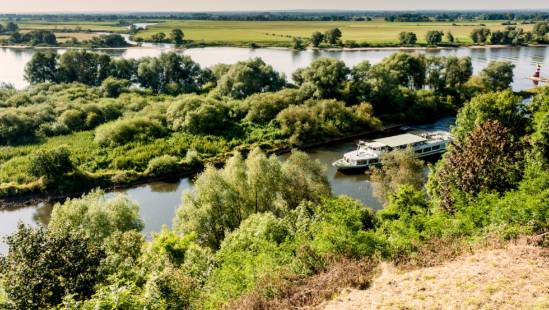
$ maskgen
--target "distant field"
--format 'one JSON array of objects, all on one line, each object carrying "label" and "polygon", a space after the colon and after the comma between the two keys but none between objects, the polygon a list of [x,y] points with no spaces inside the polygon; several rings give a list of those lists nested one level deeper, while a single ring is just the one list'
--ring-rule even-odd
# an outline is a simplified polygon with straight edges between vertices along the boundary
[{"label": "distant field", "polygon": [[58,22],[50,22],[39,20],[25,20],[18,23],[20,28],[23,30],[33,30],[37,29],[56,30],[68,29],[73,30],[78,29],[78,28],[84,31],[88,31],[120,32],[127,32],[128,29],[124,26],[120,26],[117,22],[113,21],[109,22],[98,22],[80,21]]},{"label": "distant field", "polygon": [[[313,31],[323,31],[336,27],[340,28],[343,33],[343,40],[354,40],[358,42],[366,42],[374,44],[393,44],[398,42],[398,34],[403,31],[415,32],[418,37],[418,43],[424,43],[425,34],[430,30],[451,31],[456,39],[462,43],[471,43],[469,36],[472,29],[480,27],[481,22],[492,30],[504,28],[501,21],[456,22],[454,26],[452,22],[401,23],[392,23],[381,20],[358,22],[340,22],[282,21],[278,22],[232,21],[207,21],[194,20],[190,21],[167,21],[154,25],[139,33],[138,36],[148,40],[154,33],[163,32],[167,34],[174,28],[183,30],[187,39],[207,42],[254,42],[258,43],[279,42],[289,42],[292,37],[309,37]],[[527,31],[532,29],[532,25],[518,25]]]}]

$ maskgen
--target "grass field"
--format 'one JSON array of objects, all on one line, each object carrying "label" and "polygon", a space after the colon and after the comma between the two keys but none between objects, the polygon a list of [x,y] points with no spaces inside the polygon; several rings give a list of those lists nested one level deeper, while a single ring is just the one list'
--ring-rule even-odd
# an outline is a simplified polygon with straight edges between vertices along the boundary
[{"label": "grass field", "polygon": [[84,31],[103,32],[126,32],[128,31],[127,27],[119,25],[117,21],[103,22],[77,21],[48,22],[40,20],[24,20],[18,23],[21,30],[29,30],[44,29],[53,31],[66,29],[73,30],[80,29]]},{"label": "grass field", "polygon": [[[154,33],[163,32],[167,34],[173,29],[177,28],[184,31],[186,39],[208,43],[221,42],[250,42],[263,43],[290,42],[292,37],[309,37],[313,31],[325,31],[331,28],[338,27],[343,31],[343,41],[350,40],[375,44],[398,44],[398,34],[403,31],[415,32],[418,37],[418,43],[424,43],[425,34],[431,30],[451,31],[459,43],[472,43],[469,34],[475,28],[480,27],[481,22],[456,22],[455,24],[448,22],[404,23],[392,23],[381,20],[375,20],[367,22],[329,22],[295,21],[266,22],[244,21],[213,21],[188,20],[184,21],[167,21],[151,26],[146,30],[139,32],[137,36],[148,40]],[[502,21],[482,21],[490,30],[503,29]],[[531,30],[532,25],[519,25],[526,31]]]}]

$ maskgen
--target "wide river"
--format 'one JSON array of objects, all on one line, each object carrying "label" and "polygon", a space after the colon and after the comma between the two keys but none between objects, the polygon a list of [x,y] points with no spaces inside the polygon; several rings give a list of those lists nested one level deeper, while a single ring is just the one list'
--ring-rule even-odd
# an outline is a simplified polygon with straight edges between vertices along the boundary
[{"label": "wide river", "polygon": [[[232,63],[254,57],[261,57],[264,61],[289,77],[298,68],[305,67],[313,60],[322,57],[339,58],[351,66],[365,60],[375,64],[396,51],[394,50],[343,51],[304,51],[298,52],[281,49],[213,48],[195,48],[182,51],[182,53],[190,56],[197,62],[206,67],[219,63]],[[188,177],[175,182],[156,182],[108,194],[106,195],[126,194],[140,205],[140,213],[145,223],[145,233],[159,231],[163,224],[170,226],[176,209],[181,203],[181,197],[183,192],[192,190],[192,180]],[[536,64],[543,64],[549,69],[549,47],[521,47],[517,48],[502,48],[472,49],[466,48],[431,50],[418,50],[417,52],[433,55],[471,56],[475,72],[480,71],[489,61],[498,59],[512,61],[516,66],[513,87],[516,90],[526,89],[535,86],[528,78],[532,73]],[[336,171],[330,164],[344,153],[355,149],[357,140],[311,149],[307,151],[312,158],[320,161],[327,167],[327,175],[335,195],[345,194],[360,200],[374,209],[381,209],[381,204],[372,194],[372,188],[366,175],[344,175]],[[7,210],[0,210],[0,238],[13,232],[19,222],[35,225],[47,224],[53,207],[52,204],[42,203],[38,205]],[[0,48],[0,82],[9,83],[20,89],[28,85],[23,78],[24,66],[32,56],[33,49],[22,49]],[[141,48],[133,48],[125,50],[111,50],[105,52],[115,56],[134,58],[149,56],[157,56],[169,49],[165,46],[148,46]],[[448,129],[453,122],[451,117],[425,127],[427,129]],[[0,253],[5,253],[7,249],[5,243],[0,240]]]}]

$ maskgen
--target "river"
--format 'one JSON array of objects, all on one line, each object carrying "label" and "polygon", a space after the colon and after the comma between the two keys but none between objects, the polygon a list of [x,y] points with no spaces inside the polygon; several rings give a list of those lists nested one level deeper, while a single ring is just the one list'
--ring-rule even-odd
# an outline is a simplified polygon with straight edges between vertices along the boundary
[{"label": "river", "polygon": [[[256,49],[221,47],[187,49],[179,52],[188,55],[203,66],[209,66],[219,63],[232,63],[254,57],[259,57],[279,71],[289,76],[298,68],[305,67],[313,60],[322,57],[330,57],[344,60],[350,67],[366,59],[375,64],[396,51],[393,50],[345,51],[316,51],[310,50],[297,52],[284,49]],[[176,182],[156,182],[120,191],[141,205],[140,213],[145,223],[144,233],[159,231],[163,224],[170,226],[176,209],[181,203],[182,192],[192,190],[192,180],[187,177]],[[474,49],[466,48],[431,50],[418,50],[418,52],[433,55],[471,56],[475,72],[481,70],[489,61],[497,59],[509,60],[516,65],[513,87],[516,90],[526,89],[535,86],[528,78],[532,73],[536,64],[543,64],[549,69],[549,47],[524,47],[510,48],[485,48]],[[371,185],[366,175],[345,175],[338,173],[330,164],[345,152],[352,150],[356,147],[356,141],[350,141],[306,150],[312,158],[320,160],[327,167],[327,175],[334,194],[345,194],[360,200],[375,209],[381,208],[381,203],[373,197]],[[9,210],[0,210],[0,238],[14,232],[19,222],[35,225],[48,223],[53,205],[43,203],[38,205]],[[19,89],[27,85],[23,78],[24,66],[32,56],[33,49],[0,48],[0,63],[3,67],[0,71],[0,82],[10,83]],[[110,55],[122,57],[137,58],[148,56],[157,56],[170,49],[167,45],[155,46],[151,44],[146,47],[104,51]],[[446,129],[454,122],[451,118],[442,120],[425,128]],[[0,242],[0,254],[7,251],[5,243]],[[109,193],[110,197],[118,193]]]}]

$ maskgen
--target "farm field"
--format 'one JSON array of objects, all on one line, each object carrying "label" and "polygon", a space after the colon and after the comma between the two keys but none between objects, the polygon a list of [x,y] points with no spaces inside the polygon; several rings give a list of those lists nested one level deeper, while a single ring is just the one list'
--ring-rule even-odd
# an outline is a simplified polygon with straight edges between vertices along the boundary
[{"label": "farm field", "polygon": [[87,21],[58,21],[60,22],[37,20],[24,20],[20,22],[17,22],[22,30],[33,30],[42,29],[55,31],[56,30],[77,30],[97,32],[127,32],[127,27],[121,25],[116,21],[97,22]]},{"label": "farm field", "polygon": [[[179,20],[177,21],[165,21],[151,26],[146,30],[140,32],[135,36],[149,40],[153,34],[161,32],[168,34],[173,29],[181,29],[185,34],[185,39],[207,43],[226,42],[230,43],[245,42],[252,42],[268,44],[273,44],[291,41],[292,37],[308,38],[313,32],[318,31],[324,32],[329,29],[337,27],[341,29],[343,33],[342,41],[353,40],[360,43],[365,42],[377,45],[398,43],[398,34],[404,31],[417,33],[418,43],[425,43],[425,34],[431,30],[451,31],[459,43],[465,44],[472,43],[469,34],[473,29],[481,27],[481,23],[492,30],[503,29],[502,21],[444,22],[427,22],[421,23],[387,22],[379,20],[357,22],[349,21],[334,22],[308,21],[216,21],[196,20]],[[532,29],[532,25],[518,25],[527,32]]]}]

